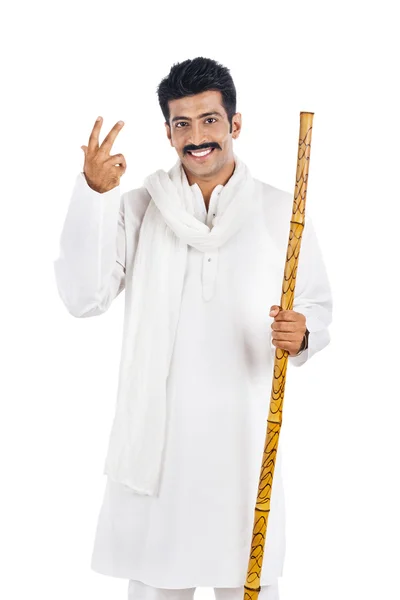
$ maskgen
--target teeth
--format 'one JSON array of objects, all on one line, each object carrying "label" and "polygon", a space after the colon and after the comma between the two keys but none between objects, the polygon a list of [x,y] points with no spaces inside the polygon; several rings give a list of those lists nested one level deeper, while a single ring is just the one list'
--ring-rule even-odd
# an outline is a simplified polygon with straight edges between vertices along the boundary
[{"label": "teeth", "polygon": [[200,152],[191,152],[191,154],[197,157],[205,156],[206,155],[212,151],[212,149],[207,149],[207,150]]}]

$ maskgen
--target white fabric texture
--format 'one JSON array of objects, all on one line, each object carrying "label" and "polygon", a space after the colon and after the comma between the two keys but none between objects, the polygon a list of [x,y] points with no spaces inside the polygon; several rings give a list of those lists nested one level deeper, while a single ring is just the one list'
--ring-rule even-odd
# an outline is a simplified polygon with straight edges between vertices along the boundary
[{"label": "white fabric texture", "polygon": [[[171,589],[159,588],[148,586],[139,581],[129,580],[128,587],[128,600],[194,600],[196,588]],[[236,588],[213,588],[215,600],[243,600],[244,592],[243,586]],[[272,584],[267,586],[262,586],[258,596],[259,600],[279,600],[279,584],[278,580]]]},{"label": "white fabric texture", "polygon": [[[256,189],[254,210],[245,224],[221,246],[202,252],[189,244],[178,323],[167,384],[167,421],[164,462],[158,497],[142,495],[108,477],[96,531],[91,565],[94,570],[105,575],[137,580],[158,588],[239,587],[244,584],[248,563],[256,497],[266,430],[275,348],[271,342],[270,305],[280,304],[281,290],[293,199],[293,195],[254,178]],[[127,302],[141,225],[149,203],[149,194],[144,187],[121,193],[119,187],[100,195],[88,186],[83,174],[79,172],[68,208],[60,242],[60,254],[54,265],[59,293],[69,312],[76,317],[89,317],[103,314],[124,289]],[[301,366],[328,344],[332,309],[331,291],[309,210],[306,219],[298,268],[293,309],[304,314],[310,334],[308,348],[299,355],[288,359],[290,365]],[[276,461],[261,585],[268,585],[282,575],[285,551],[285,507],[282,474],[282,447],[280,443]],[[214,187],[207,212],[200,188],[196,184],[191,186],[195,218],[211,227],[214,217],[219,215],[222,185]],[[307,390],[298,391],[306,397]]]},{"label": "white fabric texture", "polygon": [[167,172],[159,170],[147,177],[144,184],[151,197],[141,228],[132,277],[132,282],[128,293],[116,412],[110,437],[104,472],[117,482],[126,485],[137,493],[156,495],[159,489],[166,428],[166,384],[180,308],[188,245],[204,252],[221,246],[242,226],[255,204],[254,182],[245,164],[235,155],[235,170],[221,193],[218,214],[211,229],[193,216],[193,196],[180,160]]}]

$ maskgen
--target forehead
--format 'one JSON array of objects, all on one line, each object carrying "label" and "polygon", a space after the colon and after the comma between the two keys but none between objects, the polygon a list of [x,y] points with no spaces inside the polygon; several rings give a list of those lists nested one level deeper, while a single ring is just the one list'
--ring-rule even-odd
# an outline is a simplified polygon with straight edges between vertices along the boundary
[{"label": "forehead", "polygon": [[222,104],[222,96],[220,91],[212,90],[178,99],[170,100],[169,103],[170,115],[171,119],[176,116],[179,115],[195,118],[199,114],[216,110],[224,115],[226,113]]}]

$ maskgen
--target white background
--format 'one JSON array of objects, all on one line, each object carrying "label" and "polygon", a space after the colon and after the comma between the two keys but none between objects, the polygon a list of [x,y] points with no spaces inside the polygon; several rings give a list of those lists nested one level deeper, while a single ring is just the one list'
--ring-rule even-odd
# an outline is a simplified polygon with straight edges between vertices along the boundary
[{"label": "white background", "polygon": [[[155,88],[174,63],[201,55],[217,60],[232,70],[244,129],[233,147],[258,178],[292,193],[294,184],[300,111],[315,112],[307,203],[314,222],[332,286],[334,311],[330,345],[302,367],[288,371],[281,439],[287,512],[287,547],[284,576],[280,581],[281,600],[399,599],[399,404],[398,368],[399,348],[398,275],[400,95],[398,85],[399,25],[394,2],[244,2],[235,5],[231,2],[193,3],[82,2],[78,5],[39,1],[14,3],[3,12],[1,45],[3,90],[1,96],[1,318],[2,359],[0,432],[1,482],[1,599],[126,599],[127,581],[91,572],[89,565],[97,518],[105,483],[102,468],[115,405],[123,313],[123,294],[101,318],[73,319],[58,298],[53,271],[62,224],[77,173],[83,168],[83,145],[98,114],[104,118],[101,140],[119,118],[126,122],[112,150],[125,153],[128,169],[121,181],[122,192],[141,185],[145,176],[158,168],[170,168],[177,158],[167,139]],[[197,588],[196,600],[213,598],[212,588]]]}]

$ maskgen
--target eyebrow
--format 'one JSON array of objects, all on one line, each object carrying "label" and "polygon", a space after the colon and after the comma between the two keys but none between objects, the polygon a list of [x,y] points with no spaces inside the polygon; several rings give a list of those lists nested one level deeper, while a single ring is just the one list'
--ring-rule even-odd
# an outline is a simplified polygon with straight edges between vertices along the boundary
[{"label": "eyebrow", "polygon": [[[200,119],[208,116],[217,115],[223,118],[222,114],[221,114],[217,111],[214,111],[210,112],[206,112],[199,115],[198,115],[197,119]],[[186,120],[190,121],[193,120],[189,117],[181,116],[177,116],[172,119],[171,123],[173,123],[176,121],[182,120]]]}]

